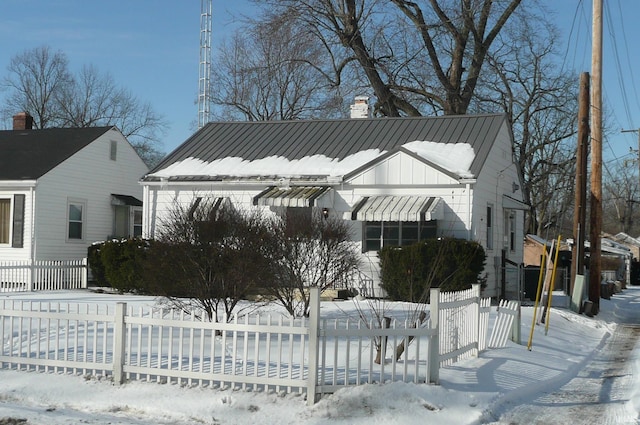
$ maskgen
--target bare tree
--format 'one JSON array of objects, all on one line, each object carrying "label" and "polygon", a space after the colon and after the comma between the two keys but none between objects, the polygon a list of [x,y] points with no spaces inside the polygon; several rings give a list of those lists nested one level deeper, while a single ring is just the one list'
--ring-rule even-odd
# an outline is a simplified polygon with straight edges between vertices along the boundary
[{"label": "bare tree", "polygon": [[335,217],[324,218],[319,214],[314,214],[312,208],[287,208],[280,221],[276,231],[277,245],[280,250],[272,265],[275,269],[273,273],[274,279],[268,289],[271,295],[294,317],[308,316],[310,305],[308,287],[318,287],[323,290],[337,286],[347,286],[358,267],[360,257],[355,244],[351,241],[349,223]]},{"label": "bare tree", "polygon": [[39,129],[58,125],[58,116],[56,94],[65,90],[73,84],[73,78],[68,69],[68,59],[62,51],[53,52],[48,46],[42,46],[24,52],[13,57],[8,67],[9,75],[3,79],[2,84],[10,92],[2,109],[4,117],[12,117],[15,113],[24,111],[30,113],[34,118],[34,127]]},{"label": "bare tree", "polygon": [[631,161],[625,160],[612,165],[612,169],[605,167],[606,179],[603,185],[605,194],[603,205],[605,212],[603,215],[604,222],[602,227],[611,233],[623,232],[633,236],[638,234],[640,230],[640,223],[638,219],[639,209],[636,205],[639,201],[640,188],[637,171],[638,166],[636,161]]},{"label": "bare tree", "polygon": [[265,120],[285,120],[331,116],[342,109],[341,101],[337,91],[338,87],[321,68],[323,48],[311,34],[289,15],[275,15],[267,13],[259,21],[253,20],[233,35],[230,41],[223,43],[218,52],[218,56],[212,70],[215,87],[212,91],[214,105],[218,105],[218,117],[225,119],[240,119],[252,121]]},{"label": "bare tree", "polygon": [[68,70],[68,61],[66,55],[59,51],[53,54],[49,47],[45,46],[26,51],[14,57],[8,68],[9,74],[2,83],[10,92],[6,106],[2,110],[4,117],[8,118],[21,111],[28,112],[34,116],[34,124],[35,128],[65,127],[117,126],[128,139],[141,157],[149,165],[155,165],[163,156],[158,147],[167,125],[163,117],[156,112],[149,103],[143,103],[128,90],[117,85],[109,74],[102,74],[94,66],[86,66],[74,77]]},{"label": "bare tree", "polygon": [[219,203],[220,198],[207,199],[197,198],[189,205],[176,203],[159,227],[156,241],[151,246],[145,271],[151,293],[164,296],[170,305],[185,311],[200,308],[206,312],[209,320],[217,321],[225,317],[229,320],[243,312],[237,305],[265,279],[269,280],[270,260],[273,255],[270,242],[275,240],[269,221],[260,214],[259,210],[237,211],[228,203]]},{"label": "bare tree", "polygon": [[[496,41],[500,48],[490,53],[487,59],[488,71],[480,81],[472,107],[475,111],[494,112],[498,107],[508,115],[513,126],[515,157],[524,177],[522,192],[524,199],[531,207],[527,217],[526,232],[542,235],[549,226],[556,227],[562,224],[573,203],[573,190],[575,167],[575,138],[577,114],[578,77],[558,68],[557,36],[552,24],[542,21],[533,21],[522,15],[517,15],[514,20],[519,30],[509,29],[500,35],[506,39]],[[566,224],[571,227],[572,220],[568,217]]]},{"label": "bare tree", "polygon": [[[427,107],[449,114],[465,114],[472,99],[486,58],[496,38],[522,0],[513,0],[498,2],[490,0],[430,0],[424,4],[407,0],[264,0],[285,14],[295,9],[296,14],[331,53],[333,58],[339,58],[333,69],[342,72],[348,63],[356,63],[360,74],[367,80],[377,99],[376,111],[383,116],[419,115]],[[339,49],[346,49],[351,53],[346,58]]]}]

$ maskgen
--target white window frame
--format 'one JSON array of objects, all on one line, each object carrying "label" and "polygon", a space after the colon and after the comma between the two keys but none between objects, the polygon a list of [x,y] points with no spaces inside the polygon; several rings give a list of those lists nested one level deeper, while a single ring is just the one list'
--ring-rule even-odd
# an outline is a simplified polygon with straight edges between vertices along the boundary
[{"label": "white window frame", "polygon": [[11,246],[12,242],[12,234],[13,230],[12,227],[13,219],[12,221],[13,213],[13,202],[12,197],[7,196],[6,198],[3,194],[3,196],[0,196],[0,200],[5,200],[9,202],[9,212],[7,225],[8,227],[8,238],[6,242],[1,242],[0,240],[0,246]]},{"label": "white window frame", "polygon": [[[70,198],[67,200],[66,213],[66,242],[84,242],[86,237],[87,209],[87,201],[84,199]],[[80,238],[70,237],[70,223],[71,225],[70,209],[72,205],[81,206],[81,217],[79,221],[75,220],[72,222],[77,223],[78,221],[81,225],[81,233]]]},{"label": "white window frame", "polygon": [[511,252],[515,252],[516,248],[515,246],[516,224],[516,211],[511,210],[513,211],[509,211],[509,248]]},{"label": "white window frame", "polygon": [[111,140],[110,143],[110,160],[115,161],[117,161],[117,150],[118,144],[117,140]]},{"label": "white window frame", "polygon": [[[143,207],[131,206],[130,209],[130,229],[129,229],[131,237],[142,237],[143,224],[142,221]],[[136,224],[135,220],[135,216],[136,212],[140,212],[140,223]],[[136,235],[135,228],[139,228],[139,235]]]},{"label": "white window frame", "polygon": [[487,231],[486,238],[486,249],[489,251],[494,249],[494,222],[495,224],[494,215],[494,209],[495,211],[494,204],[488,203],[486,209],[486,233]]}]

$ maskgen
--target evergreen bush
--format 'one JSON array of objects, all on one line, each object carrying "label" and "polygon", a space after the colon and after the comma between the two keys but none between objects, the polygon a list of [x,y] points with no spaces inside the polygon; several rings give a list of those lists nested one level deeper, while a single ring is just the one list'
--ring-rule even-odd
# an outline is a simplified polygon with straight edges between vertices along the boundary
[{"label": "evergreen bush", "polygon": [[101,254],[101,249],[104,242],[98,242],[100,243],[95,243],[89,246],[87,256],[88,260],[88,264],[91,271],[91,276],[98,286],[108,287],[110,285],[107,280],[105,274],[104,265],[102,261]]},{"label": "evergreen bush", "polygon": [[385,247],[379,251],[381,272],[381,285],[392,300],[415,302],[427,302],[430,287],[438,287],[443,291],[456,291],[470,288],[471,284],[481,281],[480,275],[484,269],[486,257],[483,247],[478,242],[449,238],[425,240],[408,246],[398,247]]},{"label": "evergreen bush", "polygon": [[122,292],[134,292],[145,293],[147,286],[143,277],[143,265],[150,242],[135,238],[133,239],[112,240],[96,244],[89,248],[89,264],[92,270],[94,277],[99,285],[104,286],[109,286]]}]

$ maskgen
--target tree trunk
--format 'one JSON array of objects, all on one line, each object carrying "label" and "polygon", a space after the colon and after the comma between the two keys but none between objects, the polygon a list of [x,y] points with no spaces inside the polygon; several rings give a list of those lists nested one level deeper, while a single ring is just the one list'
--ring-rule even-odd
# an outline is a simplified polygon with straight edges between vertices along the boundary
[{"label": "tree trunk", "polygon": [[[385,353],[386,353],[387,337],[385,336],[380,336],[379,343],[377,346],[377,352],[375,360],[374,360],[376,364],[380,364],[386,356]],[[390,317],[384,317],[382,324],[382,329],[387,329],[390,327],[391,319]]]},{"label": "tree trunk", "polygon": [[[397,362],[400,359],[405,350],[405,343],[406,339],[405,338],[396,348],[395,357]],[[418,321],[410,326],[414,329],[417,325],[417,323],[422,324],[426,318],[426,314],[424,311],[420,313]],[[407,346],[411,343],[414,338],[412,335],[410,338],[409,336],[406,346]]]}]

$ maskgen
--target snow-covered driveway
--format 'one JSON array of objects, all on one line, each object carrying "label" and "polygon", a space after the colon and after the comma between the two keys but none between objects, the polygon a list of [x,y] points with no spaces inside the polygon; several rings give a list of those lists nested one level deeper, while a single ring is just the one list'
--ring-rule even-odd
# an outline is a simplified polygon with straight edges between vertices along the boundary
[{"label": "snow-covered driveway", "polygon": [[503,406],[503,413],[493,412],[500,415],[498,421],[488,423],[513,425],[584,424],[616,425],[637,423],[637,414],[628,410],[627,405],[634,391],[634,373],[639,359],[635,357],[639,352],[635,349],[640,332],[640,327],[625,325],[617,327],[612,336],[608,337],[604,346],[597,350],[577,376],[559,387],[551,387],[531,400],[519,400],[520,404],[515,405],[508,403]]},{"label": "snow-covered driveway", "polygon": [[[586,360],[582,369],[573,378],[569,373],[565,382],[551,382],[548,388],[532,397],[508,401],[491,412],[490,417],[487,423],[516,425],[533,424],[612,424],[639,424],[638,413],[640,406],[640,346],[637,341],[640,336],[640,294],[637,287],[630,287],[621,294],[614,295],[611,301],[601,299],[601,317],[616,324],[613,333],[605,336],[602,342]],[[567,356],[572,356],[570,344],[567,348]]]}]

